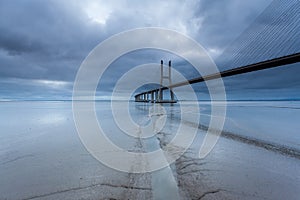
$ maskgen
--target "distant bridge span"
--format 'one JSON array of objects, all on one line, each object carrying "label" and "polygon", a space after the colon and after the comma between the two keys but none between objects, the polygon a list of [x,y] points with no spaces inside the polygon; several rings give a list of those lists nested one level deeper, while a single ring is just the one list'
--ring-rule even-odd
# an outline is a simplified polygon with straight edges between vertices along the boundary
[{"label": "distant bridge span", "polygon": [[[187,81],[179,82],[180,83],[171,84],[167,86],[158,88],[144,92],[135,95],[135,101],[137,102],[170,103],[174,103],[177,101],[173,99],[172,90],[171,93],[171,100],[163,100],[163,92],[161,91],[174,88],[190,84],[192,84],[206,81],[220,78],[232,76],[240,74],[249,73],[249,72],[258,71],[271,68],[278,67],[299,62],[300,62],[300,52],[298,53],[297,53],[261,62],[252,64],[231,69],[205,76],[201,77],[194,78]],[[169,61],[169,67],[171,67],[171,63]],[[149,96],[150,94],[151,98],[150,100]],[[170,73],[169,71],[169,75],[170,77]]]}]

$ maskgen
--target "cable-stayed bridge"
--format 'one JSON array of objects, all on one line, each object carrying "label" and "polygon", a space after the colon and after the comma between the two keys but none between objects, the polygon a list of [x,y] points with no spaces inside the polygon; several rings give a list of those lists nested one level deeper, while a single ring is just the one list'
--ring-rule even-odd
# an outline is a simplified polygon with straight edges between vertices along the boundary
[{"label": "cable-stayed bridge", "polygon": [[[161,64],[161,86],[153,89],[142,92],[135,95],[135,101],[142,102],[173,103],[177,102],[171,89],[173,88],[220,78],[232,76],[276,67],[287,66],[290,64],[298,63],[300,60],[300,0],[274,0],[253,22],[229,47],[225,49],[216,61],[217,66],[224,70],[219,73],[212,74],[201,77],[193,78],[183,82],[176,83],[172,83],[171,74],[171,62],[169,62],[169,75],[164,77],[162,63]],[[170,98],[164,98],[163,93],[164,90],[170,90]],[[162,84],[165,79],[169,80],[169,84],[165,84],[166,86]]]}]

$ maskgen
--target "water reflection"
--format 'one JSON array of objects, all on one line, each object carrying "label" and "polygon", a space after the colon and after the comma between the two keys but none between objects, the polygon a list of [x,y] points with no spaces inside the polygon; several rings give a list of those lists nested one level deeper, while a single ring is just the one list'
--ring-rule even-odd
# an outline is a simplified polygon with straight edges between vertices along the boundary
[{"label": "water reflection", "polygon": [[42,116],[41,117],[39,121],[42,124],[57,124],[55,125],[63,123],[67,120],[66,116],[62,113],[48,113]]}]

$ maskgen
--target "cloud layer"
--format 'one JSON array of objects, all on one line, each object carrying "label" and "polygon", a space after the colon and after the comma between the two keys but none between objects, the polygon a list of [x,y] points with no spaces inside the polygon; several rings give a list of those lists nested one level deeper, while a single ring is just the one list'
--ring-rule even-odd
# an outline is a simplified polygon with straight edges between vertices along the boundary
[{"label": "cloud layer", "polygon": [[[226,1],[210,0],[196,0],[184,1],[180,0],[164,1],[155,0],[149,1],[141,1],[137,0],[129,1],[98,1],[94,0],[84,1],[61,1],[57,0],[47,1],[32,0],[28,1],[17,0],[19,1],[1,0],[0,5],[0,98],[5,99],[42,98],[58,99],[71,97],[72,85],[80,65],[89,52],[99,43],[112,35],[129,29],[143,27],[163,27],[181,32],[193,38],[205,47],[210,55],[215,58],[248,27],[272,0],[253,0],[249,1],[231,0]],[[128,55],[123,64],[128,69],[136,64],[145,64],[150,61],[160,60],[156,53],[145,54],[141,53],[137,63]],[[114,76],[112,71],[110,76]],[[109,80],[107,85],[109,89]]]}]

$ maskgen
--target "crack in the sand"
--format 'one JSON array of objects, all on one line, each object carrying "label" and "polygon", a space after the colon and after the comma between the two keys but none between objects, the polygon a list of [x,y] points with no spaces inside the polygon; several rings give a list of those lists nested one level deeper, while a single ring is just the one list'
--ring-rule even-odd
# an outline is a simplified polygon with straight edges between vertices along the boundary
[{"label": "crack in the sand", "polygon": [[192,163],[188,163],[184,165],[179,167],[180,168],[176,168],[180,171],[181,171],[191,166],[195,165],[196,166],[200,166],[205,164],[206,163],[202,163],[190,162]]},{"label": "crack in the sand", "polygon": [[98,184],[94,184],[87,186],[83,187],[79,187],[71,188],[63,190],[53,192],[45,194],[38,195],[23,199],[24,200],[31,200],[33,199],[45,197],[57,194],[65,193],[66,192],[75,191],[79,190],[86,189],[98,186],[105,186],[117,188],[122,188],[132,190],[151,190],[151,188],[143,187],[130,186],[124,185],[115,185],[107,183],[100,183]]},{"label": "crack in the sand", "polygon": [[198,173],[202,175],[204,175],[204,173],[201,173],[206,171],[207,172],[213,171],[217,171],[216,170],[202,169],[198,169],[196,170],[192,170],[180,172],[179,170],[177,173],[179,175],[183,175],[187,174]]},{"label": "crack in the sand", "polygon": [[199,197],[196,199],[199,200],[205,197],[206,195],[213,194],[220,192],[222,190],[211,190],[213,191],[208,191],[204,193]]},{"label": "crack in the sand", "polygon": [[9,163],[14,162],[21,159],[29,157],[34,157],[34,155],[30,154],[26,155],[20,156],[10,160],[0,163],[0,165],[4,165]]},{"label": "crack in the sand", "polygon": [[[300,150],[292,147],[285,146],[280,144],[272,143],[268,141],[260,140],[262,139],[253,138],[241,135],[234,133],[228,131],[222,130],[222,134],[219,136],[226,138],[236,141],[244,143],[249,145],[253,145],[261,148],[278,153],[300,159]],[[183,123],[194,127],[198,127],[198,129],[204,131],[208,131],[209,127],[201,124],[195,124],[195,123],[184,120]],[[212,130],[212,134],[213,132],[218,130]]]}]

